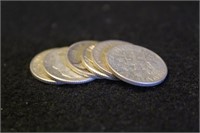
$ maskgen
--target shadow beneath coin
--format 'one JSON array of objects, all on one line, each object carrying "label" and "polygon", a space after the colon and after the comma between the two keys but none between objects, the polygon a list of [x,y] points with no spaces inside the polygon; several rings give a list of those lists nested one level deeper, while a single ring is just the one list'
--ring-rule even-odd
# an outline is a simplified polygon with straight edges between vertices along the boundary
[{"label": "shadow beneath coin", "polygon": [[161,83],[157,85],[148,87],[144,87],[132,85],[122,81],[119,81],[119,83],[117,83],[118,85],[123,86],[125,86],[121,88],[125,89],[129,89],[131,91],[138,92],[136,93],[141,93],[155,91],[159,91],[161,89],[165,88],[165,87],[168,82],[168,78],[169,76],[168,75],[170,74],[168,74],[162,83]]},{"label": "shadow beneath coin", "polygon": [[143,93],[153,91],[157,91],[162,88],[164,88],[165,84],[166,81],[158,85],[150,87],[143,87],[132,85],[122,81],[113,81],[115,82],[111,81],[109,82],[112,82],[108,84],[112,84],[116,86],[114,87],[117,87],[121,89],[125,89],[131,92]]},{"label": "shadow beneath coin", "polygon": [[87,83],[79,84],[57,84],[59,85],[48,84],[40,82],[40,83],[45,85],[44,89],[45,88],[48,88],[60,90],[60,89],[65,90],[63,89],[78,90],[82,91],[86,90],[99,91],[103,91],[107,90],[107,89],[111,91],[114,90],[116,91],[125,90],[129,91],[130,93],[132,92],[141,93],[157,91],[164,88],[166,84],[168,81],[168,76],[167,76],[164,82],[158,85],[151,87],[142,87],[129,84],[120,80],[113,80],[101,79],[97,79],[93,81]]}]

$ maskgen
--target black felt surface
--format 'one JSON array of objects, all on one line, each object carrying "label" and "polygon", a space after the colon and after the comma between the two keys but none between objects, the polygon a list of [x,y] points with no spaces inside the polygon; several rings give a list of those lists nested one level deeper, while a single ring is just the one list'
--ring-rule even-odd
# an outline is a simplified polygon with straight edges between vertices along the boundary
[{"label": "black felt surface", "polygon": [[[198,2],[1,2],[2,22],[1,29],[2,27],[1,74],[1,124],[2,131],[199,131],[199,89],[198,84],[199,78],[198,61],[199,57],[198,32]],[[81,40],[87,40],[90,39],[102,40],[113,39],[118,39],[134,43],[148,48],[159,54],[167,64],[169,72],[167,79],[159,86],[147,88],[141,88],[119,81],[99,80],[89,83],[81,85],[65,85],[61,86],[49,85],[40,82],[33,77],[29,70],[29,64],[32,58],[38,53],[43,50],[55,47],[62,47]]]}]

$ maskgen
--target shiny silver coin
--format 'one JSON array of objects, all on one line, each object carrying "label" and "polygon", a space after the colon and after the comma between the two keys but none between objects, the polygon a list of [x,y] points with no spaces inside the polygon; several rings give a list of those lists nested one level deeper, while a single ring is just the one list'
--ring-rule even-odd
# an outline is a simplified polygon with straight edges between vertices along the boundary
[{"label": "shiny silver coin", "polygon": [[[92,52],[92,59],[95,67],[96,67],[101,71],[104,73],[105,73],[114,79],[114,78],[116,79],[112,72],[112,70],[108,67],[106,62],[106,58],[105,56],[108,50],[113,47],[117,45],[121,45],[119,44],[123,45],[123,41],[109,40],[108,41],[104,41],[97,43],[95,47]],[[120,42],[122,43],[119,43]]]},{"label": "shiny silver coin", "polygon": [[45,83],[52,84],[62,84],[64,83],[55,80],[50,77],[45,71],[43,64],[43,60],[46,55],[53,50],[56,50],[54,49],[48,49],[50,50],[46,50],[36,55],[31,61],[30,66],[30,70],[33,76],[37,79]]},{"label": "shiny silver coin", "polygon": [[53,78],[59,81],[66,82],[64,83],[71,84],[79,84],[89,82],[93,80],[94,80],[94,78],[81,76],[70,69],[66,61],[66,53],[68,49],[69,48],[65,47],[63,48],[57,49],[52,51],[45,56],[44,61],[44,67],[47,73]]},{"label": "shiny silver coin", "polygon": [[82,57],[81,55],[82,59],[82,64],[91,72],[95,74],[100,78],[112,79],[110,80],[114,79],[113,78],[102,72],[97,69],[94,65],[92,59],[92,51],[95,46],[96,45],[92,45],[90,46],[84,50]]},{"label": "shiny silver coin", "polygon": [[109,67],[112,71],[117,77],[125,82],[135,85],[140,86],[146,86],[146,87],[150,86],[154,86],[159,84],[166,78],[168,70],[165,62],[161,59],[162,58],[152,51],[146,48],[139,46],[126,44],[128,45],[119,45],[114,47],[108,51],[106,56],[107,62]]},{"label": "shiny silver coin", "polygon": [[88,70],[82,63],[81,57],[83,53],[84,49],[85,49],[91,45],[94,45],[98,42],[96,41],[82,41],[75,43],[70,46],[67,52],[66,59],[68,63],[70,68],[77,73],[83,76],[88,77],[94,77],[94,78],[97,76],[89,71]]}]

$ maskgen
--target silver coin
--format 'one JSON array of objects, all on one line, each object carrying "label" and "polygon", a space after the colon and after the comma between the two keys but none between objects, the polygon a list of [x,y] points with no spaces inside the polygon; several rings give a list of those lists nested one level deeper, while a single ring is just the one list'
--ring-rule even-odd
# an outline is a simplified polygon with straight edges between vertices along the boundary
[{"label": "silver coin", "polygon": [[66,53],[68,49],[69,48],[65,47],[63,48],[57,49],[52,51],[45,56],[44,61],[44,67],[47,73],[53,78],[59,81],[66,82],[64,83],[71,84],[79,84],[89,82],[95,79],[90,77],[85,77],[78,74],[73,71],[69,68],[67,63],[66,60]]},{"label": "silver coin", "polygon": [[[121,45],[119,44],[123,45],[123,41],[111,40],[106,40],[108,41],[104,41],[97,43],[95,47],[92,52],[92,57],[95,68],[96,67],[101,71],[104,73],[105,73],[110,76],[110,77],[115,78],[115,77],[109,67],[107,66],[106,59],[105,55],[108,50],[113,47],[117,45]],[[119,43],[120,42],[122,43]]]},{"label": "silver coin", "polygon": [[100,78],[113,79],[113,78],[106,74],[98,70],[94,65],[92,59],[92,51],[95,46],[96,45],[90,45],[89,47],[84,50],[82,57],[82,64],[91,72],[95,74]]},{"label": "silver coin", "polygon": [[31,61],[30,66],[30,70],[33,76],[37,79],[45,83],[52,84],[62,84],[64,83],[55,80],[50,77],[45,71],[43,64],[43,60],[46,55],[53,50],[56,50],[54,49],[48,49],[50,50],[46,50],[36,55]]},{"label": "silver coin", "polygon": [[109,67],[115,75],[116,76],[120,79],[128,83],[139,86],[154,86],[159,84],[166,78],[168,70],[165,62],[161,59],[162,58],[152,51],[146,48],[140,46],[134,45],[119,45],[114,47],[107,52],[106,59]]},{"label": "silver coin", "polygon": [[68,63],[70,68],[77,73],[86,77],[95,77],[97,76],[89,71],[88,70],[82,63],[81,57],[83,53],[84,49],[85,49],[91,45],[94,45],[98,42],[96,41],[86,41],[88,40],[84,41],[77,42],[71,45],[68,50],[66,57],[67,57],[66,59]]}]

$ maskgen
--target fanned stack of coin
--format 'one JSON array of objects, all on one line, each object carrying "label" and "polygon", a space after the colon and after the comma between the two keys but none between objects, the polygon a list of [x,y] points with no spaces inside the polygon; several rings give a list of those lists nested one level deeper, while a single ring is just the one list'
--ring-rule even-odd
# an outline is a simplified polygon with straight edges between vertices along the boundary
[{"label": "fanned stack of coin", "polygon": [[80,84],[89,82],[98,79],[121,80],[128,83],[133,85],[146,87],[150,86],[154,86],[160,84],[166,77],[168,72],[167,67],[165,63],[162,58],[152,51],[148,49],[128,42],[117,40],[108,40],[99,42],[91,40],[86,40],[84,41],[77,42],[68,47],[56,48],[46,50],[36,55],[32,60],[30,64],[30,69],[33,76],[39,80],[45,83],[54,84]]}]

